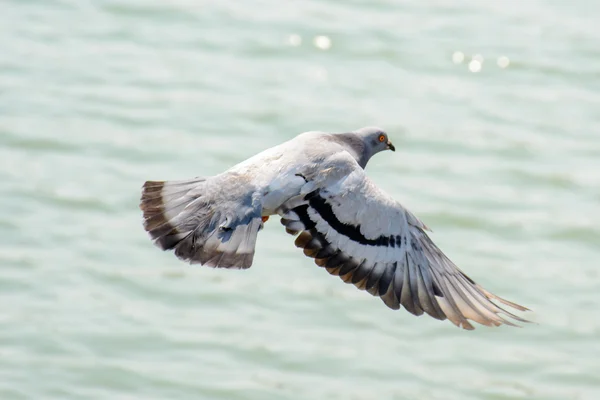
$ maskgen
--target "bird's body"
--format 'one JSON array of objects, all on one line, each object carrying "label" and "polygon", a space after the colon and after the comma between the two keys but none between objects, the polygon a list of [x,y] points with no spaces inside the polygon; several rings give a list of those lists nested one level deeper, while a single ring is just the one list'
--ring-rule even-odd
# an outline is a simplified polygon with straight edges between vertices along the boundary
[{"label": "bird's body", "polygon": [[173,250],[180,259],[213,267],[234,268],[249,268],[252,263],[257,235],[269,215],[280,215],[288,233],[299,234],[295,244],[330,273],[382,299],[389,308],[398,309],[401,305],[416,316],[425,312],[438,319],[449,319],[457,325],[467,329],[473,328],[468,319],[487,325],[512,324],[499,313],[520,321],[524,320],[498,307],[491,299],[521,310],[525,308],[497,297],[476,284],[456,267],[433,243],[424,231],[428,229],[422,222],[391,197],[377,187],[365,174],[364,168],[371,157],[381,151],[394,148],[384,132],[377,128],[365,128],[349,133],[306,132],[291,140],[257,154],[216,176],[189,180],[145,183],[140,206],[144,214],[144,227],[162,250]]}]

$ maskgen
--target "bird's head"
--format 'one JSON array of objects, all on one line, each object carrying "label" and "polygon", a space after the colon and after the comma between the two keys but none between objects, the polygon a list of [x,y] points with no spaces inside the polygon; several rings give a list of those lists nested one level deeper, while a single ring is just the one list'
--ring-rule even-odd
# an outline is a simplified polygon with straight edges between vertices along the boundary
[{"label": "bird's head", "polygon": [[365,127],[353,132],[360,137],[363,141],[365,145],[365,149],[369,156],[368,158],[377,153],[386,150],[390,150],[395,151],[395,147],[389,139],[387,133],[381,129],[377,127]]},{"label": "bird's head", "polygon": [[341,144],[354,156],[360,167],[365,168],[368,162],[373,155],[385,150],[390,150],[395,151],[395,148],[389,139],[387,133],[381,129],[376,127],[365,127],[352,132],[335,134],[329,137]]}]

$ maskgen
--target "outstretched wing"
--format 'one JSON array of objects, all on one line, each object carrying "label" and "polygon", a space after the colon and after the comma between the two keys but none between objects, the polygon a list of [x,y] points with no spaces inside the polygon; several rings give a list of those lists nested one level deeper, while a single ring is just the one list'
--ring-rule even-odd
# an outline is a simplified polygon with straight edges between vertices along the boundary
[{"label": "outstretched wing", "polygon": [[426,234],[427,227],[418,219],[369,180],[362,169],[358,168],[335,182],[290,199],[278,211],[289,234],[299,234],[295,245],[304,249],[305,255],[315,258],[316,264],[327,269],[330,274],[339,276],[344,281],[381,298],[386,305],[393,309],[399,309],[401,305],[414,315],[421,315],[425,312],[436,319],[448,319],[456,325],[465,329],[474,329],[468,319],[487,326],[514,325],[506,317],[523,322],[528,322],[498,306],[493,300],[521,311],[528,309],[496,296],[478,285],[445,256]]}]

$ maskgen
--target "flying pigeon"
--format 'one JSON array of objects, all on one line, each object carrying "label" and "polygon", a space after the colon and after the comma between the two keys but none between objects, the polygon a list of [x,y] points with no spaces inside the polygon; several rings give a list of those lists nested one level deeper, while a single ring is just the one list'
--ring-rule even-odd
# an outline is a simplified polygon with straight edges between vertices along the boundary
[{"label": "flying pigeon", "polygon": [[528,321],[500,307],[497,303],[525,312],[527,308],[498,297],[477,284],[444,255],[427,234],[428,227],[413,214],[374,184],[363,171],[371,157],[380,152],[395,149],[386,132],[376,127],[367,127],[348,133],[305,132],[288,141],[264,151],[215,176],[175,181],[147,181],[143,186],[140,207],[143,212],[144,227],[155,244],[163,250],[173,250],[178,259],[211,267],[246,269],[252,265],[258,233],[270,216],[279,215],[288,234],[297,235],[295,245],[331,274],[381,299],[391,309],[403,308],[417,316],[425,313],[439,320],[447,319],[459,327],[470,330],[474,328],[469,320],[488,326],[515,325],[510,319],[522,322]]}]

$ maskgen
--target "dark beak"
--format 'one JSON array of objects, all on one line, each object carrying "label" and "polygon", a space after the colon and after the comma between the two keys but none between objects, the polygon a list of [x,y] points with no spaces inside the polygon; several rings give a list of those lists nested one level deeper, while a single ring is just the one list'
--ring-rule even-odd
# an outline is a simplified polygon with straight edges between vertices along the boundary
[{"label": "dark beak", "polygon": [[395,148],[393,144],[392,145],[391,141],[388,141],[387,144],[387,148],[390,149],[390,150],[395,152]]}]

